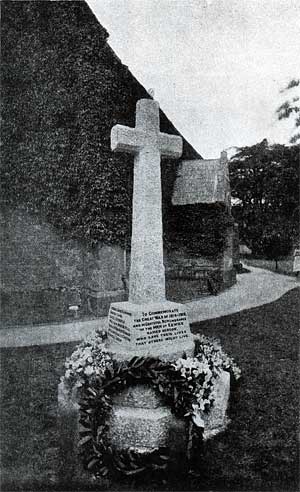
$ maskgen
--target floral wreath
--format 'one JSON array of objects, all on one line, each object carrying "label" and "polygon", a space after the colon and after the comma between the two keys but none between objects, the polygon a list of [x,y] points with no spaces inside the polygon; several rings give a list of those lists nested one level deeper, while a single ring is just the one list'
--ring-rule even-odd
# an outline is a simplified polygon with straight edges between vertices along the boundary
[{"label": "floral wreath", "polygon": [[208,414],[214,402],[214,386],[222,370],[228,370],[236,380],[240,378],[240,371],[234,361],[225,354],[218,341],[195,335],[195,350],[194,357],[183,357],[173,361],[164,361],[154,357],[134,357],[129,361],[118,361],[113,359],[106,346],[103,334],[97,333],[93,336],[81,343],[66,362],[66,372],[62,379],[69,388],[79,392],[80,432],[79,448],[84,468],[90,471],[96,479],[118,472],[124,475],[135,475],[147,471],[161,471],[167,468],[169,457],[168,448],[160,448],[142,455],[129,448],[125,450],[117,450],[112,448],[108,435],[108,421],[112,407],[112,397],[131,385],[142,384],[151,385],[162,397],[176,417],[186,420],[189,431],[189,449],[196,448],[202,440],[204,425],[204,415]]}]

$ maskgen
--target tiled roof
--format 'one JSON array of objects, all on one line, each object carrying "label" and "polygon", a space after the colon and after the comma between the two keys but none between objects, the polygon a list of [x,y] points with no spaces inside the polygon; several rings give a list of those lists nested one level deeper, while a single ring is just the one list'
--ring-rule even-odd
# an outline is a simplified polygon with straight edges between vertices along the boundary
[{"label": "tiled roof", "polygon": [[177,177],[174,186],[172,201],[173,205],[183,205],[201,203],[210,203],[221,202],[230,205],[230,188],[227,159],[221,157],[220,159],[200,160],[183,160],[179,167]]}]

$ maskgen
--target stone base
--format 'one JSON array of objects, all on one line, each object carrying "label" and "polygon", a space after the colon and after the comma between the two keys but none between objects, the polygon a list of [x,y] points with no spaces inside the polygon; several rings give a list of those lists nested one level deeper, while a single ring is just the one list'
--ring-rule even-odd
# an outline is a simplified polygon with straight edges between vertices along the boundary
[{"label": "stone base", "polygon": [[108,319],[108,341],[111,352],[119,359],[128,359],[135,355],[141,356],[145,356],[149,355],[169,359],[181,357],[183,353],[192,356],[194,351],[194,344],[187,317],[185,306],[180,304],[169,301],[160,302],[145,304],[135,304],[128,302],[113,303],[110,308]]},{"label": "stone base", "polygon": [[123,449],[130,448],[137,452],[150,452],[160,447],[169,447],[177,453],[186,451],[187,438],[186,433],[186,423],[176,418],[172,413],[170,408],[166,406],[162,399],[151,386],[147,385],[141,384],[126,389],[118,395],[114,396],[112,413],[109,424],[109,433],[112,446],[118,449]]},{"label": "stone base", "polygon": [[224,431],[229,422],[226,413],[228,405],[230,393],[230,376],[229,372],[222,371],[218,380],[215,385],[215,398],[214,405],[211,410],[209,414],[204,416],[205,427],[203,436],[204,440],[206,440],[215,436],[221,432]]},{"label": "stone base", "polygon": [[79,441],[79,412],[78,397],[76,392],[70,393],[62,381],[58,386],[58,425],[59,447],[59,461],[58,478],[60,487],[63,486],[67,490],[71,490],[70,487],[76,487],[77,490],[83,489],[90,484],[94,484],[94,480],[91,474],[85,471],[81,462],[78,445]]},{"label": "stone base", "polygon": [[[186,425],[185,421],[176,418],[171,412],[170,408],[165,405],[162,399],[151,386],[143,385],[139,385],[128,388],[113,398],[113,409],[109,424],[111,444],[118,449],[125,449],[129,447],[139,452],[148,452],[161,446],[168,446],[177,452],[185,452],[187,443]],[[214,405],[209,414],[202,414],[205,425],[203,437],[206,441],[224,431],[229,423],[226,413],[230,394],[230,374],[223,370],[215,385],[215,398]]]},{"label": "stone base", "polygon": [[175,418],[172,414],[170,409],[166,407],[162,407],[154,409],[146,409],[114,406],[111,418],[109,423],[110,427],[110,437],[112,446],[118,449],[125,449],[129,448],[141,453],[150,452],[160,447],[169,447],[170,443],[169,440],[171,427],[176,427],[178,432],[180,428],[181,437],[177,431],[178,444],[185,448],[186,444],[185,433],[185,424],[182,420],[175,422]]},{"label": "stone base", "polygon": [[[174,470],[179,468],[184,471],[187,452],[187,430],[185,421],[177,418],[173,415],[170,408],[166,406],[161,396],[150,386],[141,384],[127,388],[113,397],[113,407],[109,422],[109,435],[112,446],[116,449],[125,449],[129,448],[141,453],[148,453],[161,446],[170,448],[171,458],[170,467],[175,466]],[[60,460],[59,483],[69,489],[70,486],[83,487],[94,483],[92,475],[84,470],[80,459],[78,446],[79,436],[79,413],[78,396],[75,392],[71,395],[63,383],[60,383],[58,389],[58,419],[60,446]],[[203,417],[205,422],[204,439],[207,440],[224,431],[228,422],[226,415],[230,390],[230,375],[226,372],[222,372],[215,388],[215,402],[210,414]]]}]

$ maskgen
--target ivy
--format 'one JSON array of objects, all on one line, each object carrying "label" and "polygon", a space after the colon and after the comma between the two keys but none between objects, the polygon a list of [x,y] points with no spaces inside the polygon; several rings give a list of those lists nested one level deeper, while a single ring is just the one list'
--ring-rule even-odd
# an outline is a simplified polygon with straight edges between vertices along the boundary
[{"label": "ivy", "polygon": [[[2,20],[2,155],[1,181],[3,186],[1,205],[7,207],[21,205],[31,213],[42,214],[44,218],[70,237],[83,239],[92,245],[99,242],[124,244],[130,237],[133,167],[133,157],[128,155],[113,155],[110,148],[110,132],[115,123],[135,126],[135,107],[138,99],[150,96],[118,59],[107,43],[108,34],[98,22],[85,2],[13,2],[4,0],[1,4]],[[177,164],[172,161],[165,161],[162,167],[166,201],[170,200],[170,190],[173,186]],[[161,111],[161,130],[171,133],[179,133]],[[199,157],[188,143],[184,140],[184,158]]]},{"label": "ivy", "polygon": [[[137,100],[149,95],[116,56],[107,43],[108,34],[95,18],[85,2],[13,2],[4,0],[1,4],[2,18],[2,153],[1,180],[2,184],[1,203],[3,207],[23,206],[28,212],[41,215],[69,238],[83,239],[92,246],[100,241],[113,244],[129,243],[131,234],[133,167],[133,156],[112,154],[110,147],[110,130],[116,123],[135,126],[135,108]],[[178,165],[178,161],[164,160],[162,164],[163,220],[167,246],[177,236],[180,243],[189,245],[195,250],[197,244],[201,246],[202,254],[214,254],[222,250],[223,236],[220,227],[222,220],[214,222],[214,215],[219,218],[218,207],[212,206],[206,220],[203,213],[195,225],[196,237],[186,233],[184,223],[190,222],[190,208],[183,207],[184,211],[177,213],[170,204]],[[161,110],[161,131],[173,134],[179,133]],[[183,159],[193,159],[200,157],[188,143],[183,139]],[[172,222],[173,232],[169,230]]]},{"label": "ivy", "polygon": [[228,227],[232,227],[233,223],[232,218],[226,209],[225,205],[217,203],[212,205],[200,204],[172,207],[169,213],[169,220],[165,236],[165,241],[168,249],[185,249],[188,254],[195,257],[200,256],[216,257],[223,251],[225,246]]}]

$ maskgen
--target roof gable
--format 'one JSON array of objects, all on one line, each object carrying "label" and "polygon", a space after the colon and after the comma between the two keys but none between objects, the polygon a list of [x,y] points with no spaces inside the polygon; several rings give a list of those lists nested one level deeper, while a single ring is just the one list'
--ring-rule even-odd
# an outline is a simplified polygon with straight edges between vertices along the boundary
[{"label": "roof gable", "polygon": [[224,155],[220,159],[198,160],[183,160],[179,167],[173,193],[172,200],[172,205],[184,205],[200,203],[211,203],[220,202],[230,206],[230,186],[227,159]]}]

